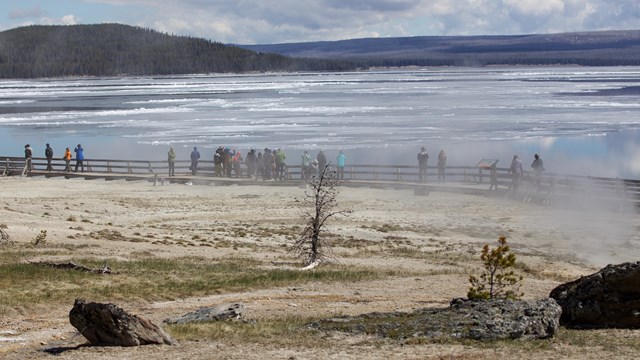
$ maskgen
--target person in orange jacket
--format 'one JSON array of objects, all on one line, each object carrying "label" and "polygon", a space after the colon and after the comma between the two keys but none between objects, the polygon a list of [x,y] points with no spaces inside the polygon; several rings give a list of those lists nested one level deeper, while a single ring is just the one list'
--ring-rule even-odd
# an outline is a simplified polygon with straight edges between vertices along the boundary
[{"label": "person in orange jacket", "polygon": [[63,156],[63,160],[64,160],[66,165],[65,170],[67,172],[71,171],[70,163],[72,155],[69,147],[67,147]]}]

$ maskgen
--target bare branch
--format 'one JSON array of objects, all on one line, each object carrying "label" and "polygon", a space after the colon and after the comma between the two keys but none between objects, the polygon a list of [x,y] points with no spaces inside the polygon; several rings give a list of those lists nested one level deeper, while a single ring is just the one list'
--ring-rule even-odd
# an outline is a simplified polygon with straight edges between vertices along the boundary
[{"label": "bare branch", "polygon": [[327,166],[309,180],[304,192],[304,198],[301,202],[309,205],[309,209],[303,211],[303,217],[306,221],[305,226],[299,237],[294,244],[292,249],[299,257],[303,259],[310,269],[315,267],[331,258],[330,241],[322,236],[322,229],[328,219],[332,218],[337,215],[349,213],[351,211],[345,210],[333,210],[337,205],[336,197],[338,193],[337,184],[336,173]]}]

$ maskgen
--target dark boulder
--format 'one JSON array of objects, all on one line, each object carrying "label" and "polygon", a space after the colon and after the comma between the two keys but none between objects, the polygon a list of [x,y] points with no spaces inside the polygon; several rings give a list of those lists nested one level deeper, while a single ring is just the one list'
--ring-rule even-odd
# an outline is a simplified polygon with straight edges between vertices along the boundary
[{"label": "dark boulder", "polygon": [[553,299],[546,299],[537,301],[507,300],[475,301],[461,300],[454,300],[449,308],[430,308],[417,310],[411,313],[374,313],[351,317],[333,318],[313,325],[318,329],[374,334],[384,337],[404,339],[412,337],[423,337],[436,339],[459,338],[482,340],[521,339],[542,339],[552,337],[558,329],[561,309]]},{"label": "dark boulder", "polygon": [[556,300],[562,308],[561,324],[568,327],[579,328],[640,328],[640,262],[606,266],[596,273],[559,286],[551,291],[550,297]]},{"label": "dark boulder", "polygon": [[122,309],[113,304],[104,304],[92,302],[88,303],[80,299],[76,299],[73,309],[69,313],[70,322],[92,345],[107,346],[134,346],[152,344],[178,345],[176,341],[167,334],[158,326],[149,320],[127,313]]}]

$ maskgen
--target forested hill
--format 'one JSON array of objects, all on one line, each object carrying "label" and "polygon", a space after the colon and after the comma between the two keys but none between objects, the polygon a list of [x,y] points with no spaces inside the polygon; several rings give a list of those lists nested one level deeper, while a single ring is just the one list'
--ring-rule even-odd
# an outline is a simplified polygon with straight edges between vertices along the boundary
[{"label": "forested hill", "polygon": [[432,36],[354,39],[350,40],[262,45],[238,45],[247,49],[281,54],[285,56],[355,61],[360,67],[383,66],[474,66],[497,65],[574,65],[597,66],[640,65],[640,31],[605,31],[595,32],[520,35],[506,36]]},{"label": "forested hill", "polygon": [[95,25],[50,26],[27,26],[0,32],[0,78],[22,78],[80,76],[150,75],[243,72],[264,71],[347,70],[354,68],[352,64],[342,61],[327,61],[320,59],[293,59],[282,55],[258,53],[253,51],[196,38],[163,34],[153,30],[117,24],[101,24]]}]

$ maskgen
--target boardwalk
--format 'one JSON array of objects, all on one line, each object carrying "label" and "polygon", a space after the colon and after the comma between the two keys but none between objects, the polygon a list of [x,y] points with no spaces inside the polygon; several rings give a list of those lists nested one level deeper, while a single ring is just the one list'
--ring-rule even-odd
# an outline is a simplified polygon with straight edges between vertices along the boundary
[{"label": "boardwalk", "polygon": [[[437,167],[428,167],[427,183],[419,183],[418,178],[418,167],[406,165],[378,165],[355,164],[345,167],[343,186],[401,189],[413,189],[417,195],[427,195],[431,191],[440,191],[487,195],[499,195],[524,201],[531,201],[546,204],[571,203],[580,207],[580,202],[597,203],[603,207],[618,211],[636,209],[640,204],[640,180],[594,177],[547,173],[541,177],[540,184],[534,184],[532,174],[526,172],[522,187],[516,191],[511,189],[512,177],[507,168],[482,168],[474,166],[447,166],[445,170],[445,182],[437,182]],[[53,171],[46,171],[46,158],[33,158],[33,170],[27,172],[24,159],[15,157],[0,157],[0,174],[4,176],[33,176],[115,180],[140,181],[149,181],[157,184],[170,183],[188,183],[198,185],[214,185],[219,186],[232,185],[303,186],[300,166],[288,166],[286,180],[282,181],[264,181],[246,177],[215,177],[213,161],[200,161],[197,175],[191,175],[189,161],[176,161],[176,177],[167,177],[168,165],[166,161],[121,160],[113,159],[85,159],[85,172],[64,172],[65,165],[62,160],[52,160]],[[246,167],[242,169],[246,175]]]}]

